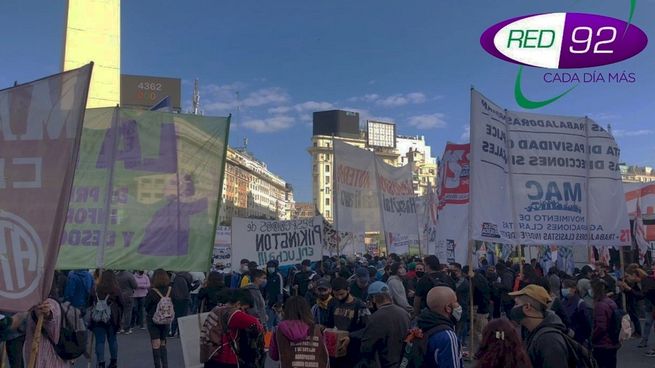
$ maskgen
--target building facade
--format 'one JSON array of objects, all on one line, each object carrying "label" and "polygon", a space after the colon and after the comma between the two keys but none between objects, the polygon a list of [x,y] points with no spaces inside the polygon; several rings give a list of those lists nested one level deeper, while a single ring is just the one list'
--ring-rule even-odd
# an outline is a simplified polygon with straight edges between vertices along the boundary
[{"label": "building facade", "polygon": [[[314,123],[312,141],[312,146],[307,149],[312,158],[312,177],[313,203],[318,211],[329,221],[333,221],[333,173],[334,169],[333,152],[334,141],[339,140],[357,147],[370,150],[380,157],[388,164],[395,166],[402,166],[406,164],[411,164],[414,175],[414,190],[417,195],[422,195],[426,193],[429,184],[434,185],[436,181],[437,164],[435,158],[431,156],[431,148],[426,144],[423,136],[418,137],[398,136],[393,139],[377,139],[377,141],[388,142],[385,146],[379,145],[371,145],[367,131],[359,130],[359,113],[334,110],[314,113]],[[390,123],[378,123],[387,126]]]},{"label": "building facade", "polygon": [[627,165],[624,163],[620,164],[620,169],[623,182],[630,183],[643,183],[648,182],[655,181],[655,172],[651,166],[645,166]]},{"label": "building facade", "polygon": [[287,220],[292,218],[295,208],[292,186],[280,177],[274,174],[268,169],[266,164],[258,160],[244,148],[234,148],[228,147],[221,205],[219,215],[219,224],[230,225],[232,217],[246,217],[272,219]]}]

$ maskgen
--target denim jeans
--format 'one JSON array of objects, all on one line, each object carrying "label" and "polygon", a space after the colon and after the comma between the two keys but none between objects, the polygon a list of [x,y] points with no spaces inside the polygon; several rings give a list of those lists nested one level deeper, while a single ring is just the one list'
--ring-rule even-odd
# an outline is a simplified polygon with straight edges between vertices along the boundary
[{"label": "denim jeans", "polygon": [[111,359],[117,359],[118,350],[117,339],[117,333],[116,329],[113,325],[109,324],[110,325],[97,325],[93,327],[93,332],[96,340],[95,347],[96,358],[98,363],[105,361],[104,355],[105,351],[104,347],[106,339],[108,342]]},{"label": "denim jeans", "polygon": [[645,321],[644,328],[642,332],[642,336],[641,343],[643,345],[648,345],[649,336],[651,332],[653,325],[653,314],[652,316],[653,309],[653,305],[647,300],[645,300]]},{"label": "denim jeans", "polygon": [[145,297],[133,297],[133,303],[132,320],[131,327],[141,327],[145,326],[144,315],[144,303]]}]

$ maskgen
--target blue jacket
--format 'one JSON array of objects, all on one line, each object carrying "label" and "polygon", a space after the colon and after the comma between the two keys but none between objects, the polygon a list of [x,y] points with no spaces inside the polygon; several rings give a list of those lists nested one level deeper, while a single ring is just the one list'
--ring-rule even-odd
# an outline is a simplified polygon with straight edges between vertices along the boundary
[{"label": "blue jacket", "polygon": [[77,270],[69,272],[64,293],[64,300],[70,302],[75,307],[82,310],[88,308],[92,288],[94,283],[92,276],[88,271],[82,270]]},{"label": "blue jacket", "polygon": [[446,317],[428,310],[424,310],[420,315],[418,319],[418,326],[422,331],[428,335],[428,340],[427,353],[424,362],[424,366],[428,367],[447,368],[463,368],[463,363],[461,349],[461,345],[454,330],[454,323],[450,319]]}]

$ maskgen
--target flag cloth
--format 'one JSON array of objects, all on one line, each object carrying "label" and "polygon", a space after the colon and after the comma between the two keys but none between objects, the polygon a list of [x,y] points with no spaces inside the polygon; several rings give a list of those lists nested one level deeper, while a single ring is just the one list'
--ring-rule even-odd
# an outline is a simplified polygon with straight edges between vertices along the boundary
[{"label": "flag cloth", "polygon": [[47,298],[50,293],[55,266],[74,176],[86,103],[93,63],[80,68],[1,91],[0,93],[0,310],[11,311],[25,311]]},{"label": "flag cloth", "polygon": [[640,205],[640,198],[637,199],[636,214],[634,222],[634,227],[633,231],[638,248],[639,253],[640,263],[644,264],[646,255],[649,250],[649,243],[646,239],[646,233],[641,210]]},{"label": "flag cloth", "polygon": [[120,108],[88,109],[85,119],[80,151],[80,158],[69,209],[66,215],[66,228],[62,238],[62,248],[58,263],[60,269],[73,269],[101,267],[111,269],[153,269],[162,268],[174,271],[209,271],[212,257],[219,202],[222,188],[230,117],[212,117]]}]

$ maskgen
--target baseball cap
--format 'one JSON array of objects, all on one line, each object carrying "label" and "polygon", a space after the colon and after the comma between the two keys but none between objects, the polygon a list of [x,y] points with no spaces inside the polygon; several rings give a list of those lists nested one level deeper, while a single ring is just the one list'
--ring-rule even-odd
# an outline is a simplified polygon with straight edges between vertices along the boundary
[{"label": "baseball cap", "polygon": [[508,293],[508,295],[513,297],[525,295],[530,297],[545,306],[548,306],[552,300],[548,292],[542,287],[534,284],[531,284],[518,291]]},{"label": "baseball cap", "polygon": [[368,288],[368,295],[371,295],[370,296],[382,293],[389,293],[389,288],[387,284],[381,281],[374,281]]},{"label": "baseball cap", "polygon": [[331,286],[330,281],[326,278],[322,278],[317,281],[316,286],[317,289],[324,289],[326,290],[331,288]]}]

